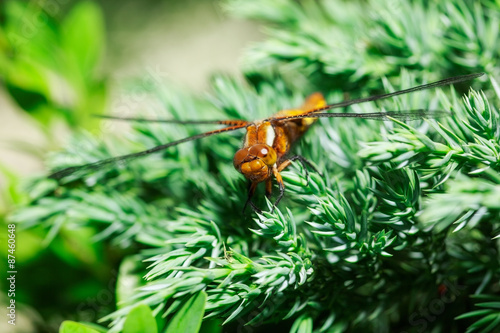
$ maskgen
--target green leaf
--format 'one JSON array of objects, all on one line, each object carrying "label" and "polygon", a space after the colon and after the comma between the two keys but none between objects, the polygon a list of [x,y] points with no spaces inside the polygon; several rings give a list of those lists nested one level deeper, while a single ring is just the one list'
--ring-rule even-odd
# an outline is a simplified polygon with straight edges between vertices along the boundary
[{"label": "green leaf", "polygon": [[207,295],[204,291],[200,291],[200,292],[192,296],[177,312],[172,319],[168,324],[165,333],[176,333],[180,332],[189,333],[195,333],[199,331],[204,313]]},{"label": "green leaf", "polygon": [[[61,64],[58,57],[58,30],[54,19],[49,11],[43,11],[44,4],[24,1],[4,1],[5,18],[5,25],[1,27],[5,29],[5,36],[8,43],[7,58],[14,60],[28,60],[40,68],[38,69],[46,68],[57,69]],[[15,56],[13,59],[10,51],[15,50]],[[52,5],[59,7],[59,3],[54,3],[48,6]]]},{"label": "green leaf", "polygon": [[29,190],[29,195],[31,200],[36,200],[46,195],[50,192],[55,190],[57,187],[57,182],[51,179],[43,179],[39,182],[37,182],[33,184],[33,185]]},{"label": "green leaf", "polygon": [[102,326],[95,323],[89,322],[81,322],[81,324],[86,326],[87,327],[95,330],[99,332],[100,333],[106,333],[108,332],[108,328]]},{"label": "green leaf", "polygon": [[31,99],[35,99],[33,96],[37,94],[40,96],[36,102],[29,101],[29,105],[23,105],[23,101],[18,98],[18,102],[22,104],[21,106],[29,111],[35,108],[39,104],[46,101],[49,96],[49,86],[47,74],[45,69],[31,59],[23,58],[18,58],[17,61],[12,61],[7,68],[6,79],[9,85],[10,92],[16,97],[25,95],[30,97]]},{"label": "green leaf", "polygon": [[93,329],[88,327],[85,325],[77,322],[69,321],[64,321],[61,325],[59,329],[59,333],[99,333],[99,331]]},{"label": "green leaf", "polygon": [[209,320],[204,320],[201,327],[199,332],[202,333],[222,333],[223,331],[222,321],[221,321],[217,319],[207,319]]},{"label": "green leaf", "polygon": [[464,319],[473,317],[477,316],[481,316],[492,313],[490,312],[492,311],[488,309],[485,309],[481,310],[475,310],[455,317],[455,319],[459,320],[460,319]]},{"label": "green leaf", "polygon": [[148,306],[144,304],[140,304],[131,310],[129,314],[128,314],[124,323],[122,333],[158,333],[157,324],[155,319],[151,310]]},{"label": "green leaf", "polygon": [[295,321],[290,330],[290,333],[312,333],[313,329],[313,322],[312,318],[306,315],[303,315],[298,318]]},{"label": "green leaf", "polygon": [[130,301],[135,293],[137,289],[140,285],[141,281],[143,281],[137,272],[141,265],[140,260],[138,256],[130,256],[123,259],[120,265],[119,270],[116,286],[116,295],[118,307],[121,308],[125,306],[130,304]]},{"label": "green leaf", "polygon": [[500,302],[485,302],[483,303],[477,303],[476,306],[487,308],[491,308],[500,309]]},{"label": "green leaf", "polygon": [[79,70],[79,74],[83,77],[92,77],[95,67],[103,52],[104,38],[104,24],[101,10],[99,6],[91,1],[83,1],[76,4],[65,19],[61,27],[63,34],[62,45],[66,53],[71,56],[76,68],[70,68]]},{"label": "green leaf", "polygon": [[476,329],[480,329],[478,328],[484,327],[481,332],[485,333],[489,332],[497,326],[499,325],[500,321],[500,315],[495,313],[494,313],[480,319],[474,323],[469,327],[471,330]]}]

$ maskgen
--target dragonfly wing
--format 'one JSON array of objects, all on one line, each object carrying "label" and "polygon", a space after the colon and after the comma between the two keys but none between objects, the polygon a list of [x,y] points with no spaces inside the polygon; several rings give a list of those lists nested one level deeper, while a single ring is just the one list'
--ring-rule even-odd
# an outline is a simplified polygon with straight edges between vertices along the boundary
[{"label": "dragonfly wing", "polygon": [[119,156],[87,164],[69,167],[55,172],[48,176],[49,178],[59,180],[70,175],[81,172],[85,173],[102,168],[103,167],[115,163],[128,161],[155,153],[186,142],[195,140],[221,133],[233,131],[244,128],[248,125],[246,123],[238,125],[227,127],[192,136],[148,149],[140,152]]},{"label": "dragonfly wing", "polygon": [[164,119],[136,118],[138,117],[124,117],[105,115],[92,115],[95,117],[106,119],[119,120],[126,121],[145,122],[149,122],[166,123],[187,125],[192,124],[220,124],[228,126],[248,125],[250,122],[243,120],[188,120]]},{"label": "dragonfly wing", "polygon": [[[418,86],[390,93],[345,101],[314,108],[304,112],[304,115],[313,114],[324,111],[350,106],[356,104],[385,99],[414,92],[453,84],[474,79],[486,74],[484,73],[473,73],[475,74],[464,75],[445,79],[431,83]],[[283,120],[302,118],[307,118],[305,117],[298,117],[294,115],[287,116],[273,117],[264,120],[264,121]],[[334,116],[338,118],[342,116]],[[343,117],[349,117],[348,115]]]},{"label": "dragonfly wing", "polygon": [[376,120],[385,121],[390,121],[391,118],[400,120],[404,121],[413,120],[417,120],[427,118],[438,118],[451,116],[450,112],[438,110],[432,111],[428,110],[418,109],[419,110],[401,111],[375,112],[376,113],[324,113],[304,114],[286,117],[286,120],[290,120],[304,118],[356,118]]}]

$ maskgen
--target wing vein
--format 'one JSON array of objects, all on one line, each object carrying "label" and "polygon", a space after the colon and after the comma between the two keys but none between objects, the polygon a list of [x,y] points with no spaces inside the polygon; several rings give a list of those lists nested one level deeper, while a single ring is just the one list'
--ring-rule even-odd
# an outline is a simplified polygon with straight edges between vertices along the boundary
[{"label": "wing vein", "polygon": [[128,121],[145,122],[149,122],[166,123],[187,125],[190,124],[220,124],[229,126],[246,125],[250,122],[243,120],[187,120],[165,119],[138,118],[134,117],[123,117],[107,115],[93,115],[99,118],[117,120]]},{"label": "wing vein", "polygon": [[158,152],[183,143],[214,135],[220,133],[233,131],[244,128],[248,125],[244,124],[219,129],[212,131],[199,134],[161,145],[140,152],[114,157],[95,162],[82,165],[69,167],[52,173],[48,178],[59,180],[74,173],[85,171],[85,172],[98,169],[105,165],[126,161],[130,161],[136,158]]},{"label": "wing vein", "polygon": [[[362,98],[354,99],[332,104],[327,105],[319,108],[308,110],[302,114],[305,115],[349,106],[362,103],[385,99],[397,96],[414,92],[453,84],[474,79],[481,76],[486,73],[475,73],[445,79],[431,83],[418,86],[390,93]],[[283,120],[303,118],[306,117],[292,116],[285,116],[281,117],[271,117],[263,121]]]}]

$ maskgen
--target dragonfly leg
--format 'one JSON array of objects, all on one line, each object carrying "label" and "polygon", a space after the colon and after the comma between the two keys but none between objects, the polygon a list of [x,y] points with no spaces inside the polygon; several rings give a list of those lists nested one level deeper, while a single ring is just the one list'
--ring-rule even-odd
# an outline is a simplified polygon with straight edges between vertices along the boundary
[{"label": "dragonfly leg", "polygon": [[266,181],[266,197],[269,198],[271,197],[272,193],[272,179],[270,178],[269,177]]},{"label": "dragonfly leg", "polygon": [[258,213],[262,213],[262,212],[251,200],[258,184],[258,182],[251,182],[249,187],[247,199],[243,208],[243,213],[249,204],[253,210]]},{"label": "dragonfly leg", "polygon": [[280,193],[279,194],[273,206],[273,208],[271,212],[273,212],[276,207],[283,197],[284,195],[285,186],[284,185],[283,180],[279,172],[277,167],[273,167],[273,173],[277,181],[279,188]]},{"label": "dragonfly leg", "polygon": [[310,181],[308,167],[309,167],[319,174],[323,178],[323,174],[308,160],[302,156],[296,155],[281,163],[278,168],[278,172],[280,172],[291,164],[291,162],[298,160],[302,165],[304,169],[306,175],[307,185],[309,184],[309,179]]}]

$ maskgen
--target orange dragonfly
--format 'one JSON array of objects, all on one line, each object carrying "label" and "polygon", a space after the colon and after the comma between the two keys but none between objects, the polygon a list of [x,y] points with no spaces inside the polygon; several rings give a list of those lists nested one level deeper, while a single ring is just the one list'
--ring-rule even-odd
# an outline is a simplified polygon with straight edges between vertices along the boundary
[{"label": "orange dragonfly", "polygon": [[279,193],[273,207],[279,203],[283,196],[285,187],[280,173],[293,162],[297,160],[302,163],[307,173],[307,166],[314,168],[311,163],[301,156],[288,156],[292,144],[303,135],[318,118],[348,117],[378,120],[388,120],[392,118],[402,120],[410,120],[448,116],[449,112],[439,111],[417,110],[402,112],[352,113],[327,113],[323,111],[346,107],[356,104],[384,99],[423,90],[457,83],[478,78],[485,73],[476,73],[446,79],[390,93],[363,98],[349,100],[332,104],[327,104],[321,93],[314,93],[307,98],[301,108],[294,110],[283,110],[268,118],[259,121],[229,120],[188,121],[134,118],[126,118],[110,116],[99,116],[109,119],[156,122],[187,125],[192,124],[219,124],[227,127],[188,137],[139,152],[115,157],[87,164],[69,167],[55,172],[48,177],[59,180],[69,175],[79,172],[88,172],[117,162],[128,161],[155,153],[183,143],[226,132],[246,129],[243,147],[234,154],[233,166],[250,181],[247,200],[244,207],[250,204],[254,210],[260,211],[251,200],[257,186],[260,182],[265,182],[267,196],[272,195],[272,177],[274,176],[279,187]]}]

